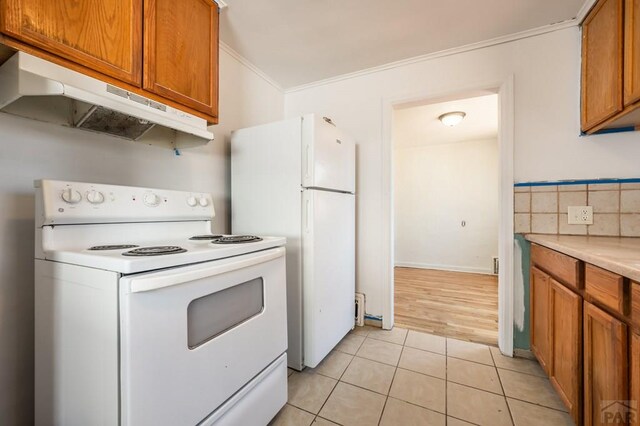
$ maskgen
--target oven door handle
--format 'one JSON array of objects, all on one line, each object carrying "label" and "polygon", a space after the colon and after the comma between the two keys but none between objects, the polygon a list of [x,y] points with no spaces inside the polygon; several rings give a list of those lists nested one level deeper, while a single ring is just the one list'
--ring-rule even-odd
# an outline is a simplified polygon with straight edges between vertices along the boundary
[{"label": "oven door handle", "polygon": [[135,293],[146,292],[164,288],[222,274],[264,263],[283,256],[285,252],[283,246],[260,254],[253,254],[252,256],[241,259],[234,260],[230,259],[223,263],[218,262],[206,268],[186,271],[169,274],[165,272],[160,275],[153,277],[143,277],[130,279],[130,292]]}]

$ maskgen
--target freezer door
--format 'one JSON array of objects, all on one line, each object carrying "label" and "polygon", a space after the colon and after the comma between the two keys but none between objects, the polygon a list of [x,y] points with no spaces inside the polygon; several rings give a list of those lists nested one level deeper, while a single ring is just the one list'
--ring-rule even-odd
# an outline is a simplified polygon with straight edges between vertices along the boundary
[{"label": "freezer door", "polygon": [[305,190],[303,196],[303,270],[304,364],[309,367],[316,367],[319,363],[354,326],[355,270],[355,195],[318,190]]},{"label": "freezer door", "polygon": [[317,114],[303,116],[303,147],[302,151],[303,177],[303,187],[310,188],[320,188],[355,193],[355,171],[356,165],[354,140],[332,124],[326,121]]}]

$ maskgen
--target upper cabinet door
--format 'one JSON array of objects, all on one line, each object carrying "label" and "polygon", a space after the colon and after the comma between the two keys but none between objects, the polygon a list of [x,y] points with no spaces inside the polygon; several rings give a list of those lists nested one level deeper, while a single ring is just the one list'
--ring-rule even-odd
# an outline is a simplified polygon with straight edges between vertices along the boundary
[{"label": "upper cabinet door", "polygon": [[142,2],[138,0],[88,0],[84,1],[70,0],[0,0],[3,13],[0,23],[0,31],[13,38],[87,67],[96,71],[140,87],[142,78]]},{"label": "upper cabinet door", "polygon": [[586,131],[623,110],[623,62],[622,58],[623,40],[623,0],[603,0],[598,3],[583,23],[582,32],[582,95],[581,116],[582,130]]},{"label": "upper cabinet door", "polygon": [[218,91],[218,6],[213,0],[145,0],[144,59],[144,75],[143,84],[145,89],[211,116],[217,117]]},{"label": "upper cabinet door", "polygon": [[625,7],[625,38],[624,61],[625,68],[624,91],[624,101],[625,107],[640,100],[640,0],[626,0]]}]

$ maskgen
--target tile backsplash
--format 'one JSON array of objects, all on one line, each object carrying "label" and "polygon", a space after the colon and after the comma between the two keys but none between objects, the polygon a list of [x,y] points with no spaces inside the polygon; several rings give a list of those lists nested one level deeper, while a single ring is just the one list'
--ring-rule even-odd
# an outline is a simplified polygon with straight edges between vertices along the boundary
[{"label": "tile backsplash", "polygon": [[[522,233],[609,236],[640,237],[640,179],[608,179],[600,181],[548,182],[520,183],[514,186],[515,233]],[[567,206],[593,206],[593,225],[568,225]]]}]

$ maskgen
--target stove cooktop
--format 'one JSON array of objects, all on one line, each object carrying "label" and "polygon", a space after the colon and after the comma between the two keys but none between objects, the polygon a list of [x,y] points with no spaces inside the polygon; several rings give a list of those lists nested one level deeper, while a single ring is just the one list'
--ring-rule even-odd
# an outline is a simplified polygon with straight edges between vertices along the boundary
[{"label": "stove cooktop", "polygon": [[123,256],[157,256],[162,255],[175,254],[187,252],[187,250],[179,246],[151,246],[149,247],[143,247],[135,249],[122,253]]},{"label": "stove cooktop", "polygon": [[139,247],[138,245],[128,244],[122,244],[118,245],[102,245],[90,247],[88,250],[93,251],[100,251],[115,250],[119,250],[135,248]]},{"label": "stove cooktop", "polygon": [[208,241],[216,239],[221,238],[224,236],[222,235],[197,235],[189,238],[189,240],[202,241]]},{"label": "stove cooktop", "polygon": [[[265,237],[225,235],[203,232],[196,232],[181,234],[185,236],[171,235],[166,238],[158,238],[165,230],[159,227],[144,235],[136,234],[138,227],[132,228],[130,232],[121,234],[129,237],[125,244],[113,240],[112,231],[108,230],[86,242],[85,248],[65,248],[46,250],[43,254],[43,259],[90,267],[127,274],[155,270],[238,256],[285,245],[286,239],[281,237]],[[192,236],[204,238],[192,240]]]},{"label": "stove cooktop", "polygon": [[231,236],[222,237],[210,241],[214,244],[238,244],[256,242],[262,241],[262,238],[256,236],[248,235],[235,235]]}]

